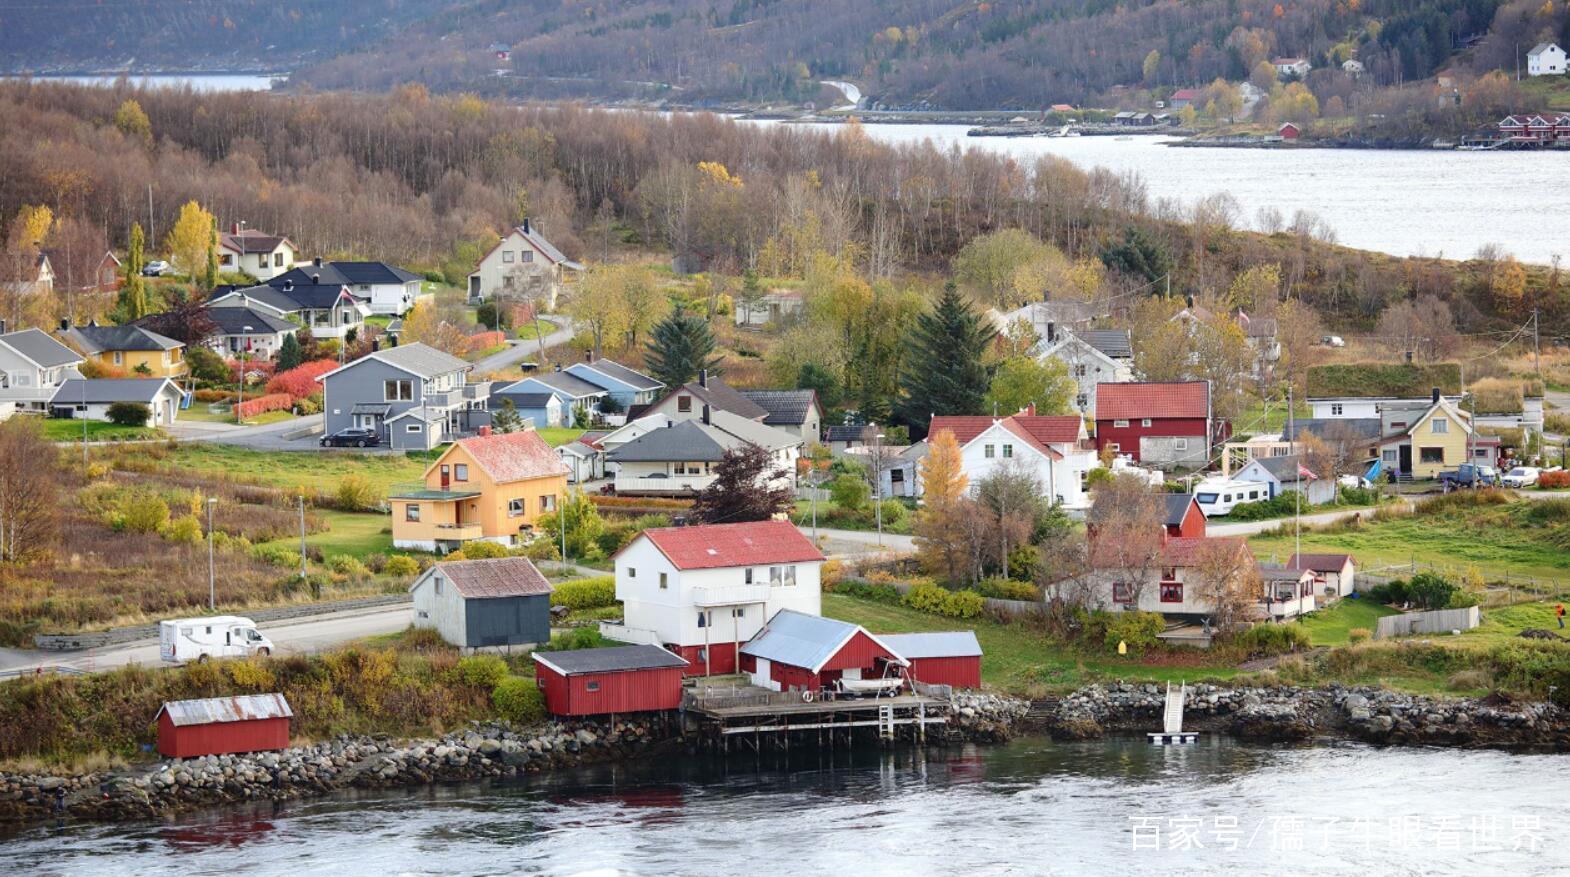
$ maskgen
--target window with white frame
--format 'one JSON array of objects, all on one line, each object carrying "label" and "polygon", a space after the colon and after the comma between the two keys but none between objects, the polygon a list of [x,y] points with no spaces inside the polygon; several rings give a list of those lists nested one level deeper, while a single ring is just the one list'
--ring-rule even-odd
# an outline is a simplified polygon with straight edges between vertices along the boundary
[{"label": "window with white frame", "polygon": [[1127,428],[1129,425],[1129,421],[1125,419],[1115,419],[1112,425],[1116,428]]},{"label": "window with white frame", "polygon": [[1009,443],[1002,444],[1002,458],[1011,458],[1013,455],[1013,446]]},{"label": "window with white frame", "polygon": [[1431,420],[1431,432],[1435,434],[1447,434],[1449,431],[1449,422],[1447,418],[1436,417]]},{"label": "window with white frame", "polygon": [[750,567],[744,569],[744,583],[749,585],[754,583],[754,570]]},{"label": "window with white frame", "polygon": [[510,250],[502,250],[502,262],[509,265],[515,261],[515,253]]},{"label": "window with white frame", "polygon": [[459,463],[454,465],[454,479],[458,481],[468,481],[468,465],[463,463]]},{"label": "window with white frame", "polygon": [[389,380],[384,382],[384,401],[412,401],[412,390],[413,382],[409,380]]},{"label": "window with white frame", "polygon": [[1185,452],[1188,450],[1188,438],[1175,438],[1173,441],[1173,450]]},{"label": "window with white frame", "polygon": [[508,505],[508,517],[522,517],[525,513],[525,501],[522,499],[510,499]]},{"label": "window with white frame", "polygon": [[406,521],[411,522],[419,522],[421,519],[421,507],[417,504],[409,503],[405,505],[405,511]]},{"label": "window with white frame", "polygon": [[444,590],[444,584],[442,576],[438,574],[433,579],[434,592],[437,596],[443,594]]},{"label": "window with white frame", "polygon": [[411,423],[406,426],[406,432],[410,434],[422,433],[422,425],[415,423]]},{"label": "window with white frame", "polygon": [[659,588],[663,590],[668,589],[668,573],[662,571],[659,575]]},{"label": "window with white frame", "polygon": [[1336,417],[1342,416],[1344,412],[1344,406],[1340,403],[1331,403],[1330,408],[1331,416]]},{"label": "window with white frame", "polygon": [[554,511],[556,507],[556,499],[555,495],[546,495],[540,497],[540,512],[547,512]]},{"label": "window with white frame", "polygon": [[1151,427],[1152,423],[1150,418],[1143,418],[1141,421],[1141,426],[1145,428]]},{"label": "window with white frame", "polygon": [[984,458],[991,459],[995,457],[995,446],[992,444],[985,444],[983,450],[984,454]]}]

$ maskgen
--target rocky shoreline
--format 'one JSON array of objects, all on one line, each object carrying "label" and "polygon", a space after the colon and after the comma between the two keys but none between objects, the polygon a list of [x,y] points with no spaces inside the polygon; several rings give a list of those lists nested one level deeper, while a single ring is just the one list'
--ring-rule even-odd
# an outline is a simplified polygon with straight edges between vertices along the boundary
[{"label": "rocky shoreline", "polygon": [[[1203,684],[1190,687],[1183,730],[1228,734],[1244,740],[1284,742],[1335,738],[1387,745],[1437,745],[1470,748],[1500,748],[1570,751],[1570,713],[1549,703],[1514,703],[1501,698],[1461,699],[1422,697],[1370,687],[1331,686],[1319,689],[1284,686],[1232,688]],[[1033,703],[1025,725],[1061,739],[1090,739],[1110,733],[1159,731],[1165,695],[1158,685],[1121,683],[1086,687],[1061,698]]]}]

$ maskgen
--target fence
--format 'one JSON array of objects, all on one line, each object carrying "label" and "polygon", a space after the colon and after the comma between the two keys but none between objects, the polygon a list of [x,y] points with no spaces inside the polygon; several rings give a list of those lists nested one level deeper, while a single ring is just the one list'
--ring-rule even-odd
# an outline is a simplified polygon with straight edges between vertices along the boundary
[{"label": "fence", "polygon": [[1460,609],[1449,609],[1385,616],[1378,619],[1374,638],[1382,639],[1398,636],[1447,632],[1454,630],[1470,630],[1480,625],[1481,613],[1477,606]]},{"label": "fence", "polygon": [[[1523,603],[1565,598],[1570,592],[1570,583],[1562,581],[1515,574],[1508,571],[1485,586],[1483,604],[1487,609]],[[1385,584],[1396,579],[1409,579],[1416,574],[1426,572],[1439,575],[1452,582],[1460,583],[1470,574],[1467,568],[1457,566],[1414,561],[1357,571],[1357,591],[1365,591],[1371,586]]]}]

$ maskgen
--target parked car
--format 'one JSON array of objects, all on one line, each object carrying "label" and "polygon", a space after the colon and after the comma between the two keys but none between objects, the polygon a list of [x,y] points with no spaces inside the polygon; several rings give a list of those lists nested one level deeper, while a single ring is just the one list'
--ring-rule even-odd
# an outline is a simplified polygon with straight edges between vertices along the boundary
[{"label": "parked car", "polygon": [[1455,470],[1441,472],[1438,477],[1442,487],[1446,491],[1459,488],[1496,487],[1500,482],[1497,470],[1491,466],[1463,463]]},{"label": "parked car", "polygon": [[358,448],[373,447],[380,444],[380,438],[376,431],[372,429],[357,427],[351,427],[323,437],[320,441],[321,447],[354,447]]},{"label": "parked car", "polygon": [[1324,346],[1339,348],[1345,347],[1345,342],[1340,336],[1334,335],[1323,335],[1320,342]]},{"label": "parked car", "polygon": [[1513,488],[1524,488],[1536,485],[1541,471],[1535,467],[1518,466],[1513,468],[1501,479],[1503,486]]},{"label": "parked car", "polygon": [[168,275],[173,273],[173,268],[167,261],[161,260],[154,260],[147,263],[142,270],[142,275],[150,277],[158,277]]},{"label": "parked car", "polygon": [[160,657],[164,662],[183,663],[191,661],[204,662],[212,658],[260,656],[270,655],[274,649],[272,642],[257,630],[255,622],[248,618],[235,616],[215,616],[160,621]]}]

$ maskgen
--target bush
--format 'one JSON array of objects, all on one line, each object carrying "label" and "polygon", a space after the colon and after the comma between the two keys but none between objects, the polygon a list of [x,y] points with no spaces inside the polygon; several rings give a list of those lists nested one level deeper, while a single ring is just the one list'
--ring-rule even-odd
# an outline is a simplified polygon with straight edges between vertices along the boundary
[{"label": "bush", "polygon": [[1030,601],[1036,601],[1041,598],[1035,586],[1029,583],[1008,579],[992,577],[982,580],[977,586],[977,591],[984,597],[1007,600]]},{"label": "bush", "polygon": [[296,403],[299,413],[304,416],[314,415],[322,413],[323,409],[323,393],[317,392],[300,399]]},{"label": "bush", "polygon": [[463,558],[472,560],[477,559],[488,559],[501,558],[510,556],[509,548],[498,543],[484,540],[475,540],[464,544],[462,551]]},{"label": "bush", "polygon": [[502,331],[513,329],[513,316],[510,308],[497,308],[496,304],[490,301],[486,301],[479,306],[476,311],[476,324],[489,328],[499,326]]},{"label": "bush", "polygon": [[[1229,520],[1244,521],[1264,520],[1294,515],[1297,509],[1295,492],[1287,491],[1269,500],[1239,504],[1227,515]],[[1308,504],[1305,498],[1303,505],[1307,509]]]},{"label": "bush", "polygon": [[870,489],[865,480],[856,474],[844,474],[835,478],[829,485],[830,498],[839,508],[851,511],[859,510],[867,506],[870,495]]},{"label": "bush", "polygon": [[895,499],[884,499],[879,505],[881,511],[884,527],[894,526],[904,522],[908,515],[908,509],[904,504]]},{"label": "bush", "polygon": [[1344,504],[1351,505],[1377,505],[1380,499],[1378,490],[1375,488],[1343,487],[1339,491],[1339,501]]},{"label": "bush", "polygon": [[134,402],[121,401],[110,404],[106,412],[106,417],[110,422],[123,427],[139,427],[147,425],[151,415],[151,410],[146,404]]},{"label": "bush", "polygon": [[221,403],[232,402],[235,398],[235,394],[232,390],[212,389],[200,389],[193,392],[194,401],[208,403]]},{"label": "bush", "polygon": [[485,331],[470,335],[467,340],[468,350],[475,351],[486,350],[503,345],[506,340],[505,332]]},{"label": "bush", "polygon": [[339,509],[345,511],[366,511],[375,510],[382,502],[369,481],[365,476],[355,473],[351,473],[340,480],[335,493],[335,499]]},{"label": "bush", "polygon": [[271,394],[280,394],[290,396],[291,403],[321,392],[323,385],[316,379],[338,367],[337,361],[328,359],[321,359],[305,363],[274,375],[266,385],[266,393]]},{"label": "bush", "polygon": [[1570,470],[1565,471],[1545,472],[1539,474],[1537,485],[1538,489],[1557,489],[1570,487]]},{"label": "bush", "polygon": [[525,677],[509,676],[499,681],[492,689],[492,703],[500,717],[515,724],[523,725],[542,721],[545,715],[544,695],[538,688],[535,680]]},{"label": "bush", "polygon": [[166,527],[170,519],[170,509],[163,499],[150,494],[136,494],[125,504],[121,520],[125,530],[138,533],[159,533]]},{"label": "bush", "polygon": [[337,574],[356,579],[370,578],[371,573],[367,566],[357,558],[347,554],[338,554],[329,558],[327,564],[328,568]]},{"label": "bush", "polygon": [[1137,654],[1159,643],[1159,635],[1165,628],[1165,619],[1158,613],[1135,611],[1107,613],[1108,617],[1102,619],[1104,630],[1103,643],[1108,649],[1116,650],[1120,642],[1125,643],[1130,652]]},{"label": "bush", "polygon": [[1237,635],[1234,640],[1250,657],[1269,656],[1305,650],[1311,647],[1311,641],[1307,630],[1297,623],[1272,623],[1257,625]]},{"label": "bush", "polygon": [[1439,609],[1447,607],[1458,590],[1456,585],[1438,574],[1424,572],[1413,576],[1408,585],[1408,591],[1411,599],[1425,609]]},{"label": "bush", "polygon": [[165,539],[174,542],[188,544],[196,544],[202,541],[204,535],[202,525],[195,515],[188,514],[173,520],[162,531]]},{"label": "bush", "polygon": [[403,555],[396,555],[388,558],[382,572],[390,576],[401,578],[407,578],[417,575],[420,571],[419,564],[414,558]]},{"label": "bush", "polygon": [[844,567],[842,561],[835,559],[831,559],[824,562],[820,571],[820,582],[822,590],[829,591],[835,591],[837,586],[844,580]]},{"label": "bush", "polygon": [[950,591],[935,585],[923,583],[917,585],[905,594],[901,601],[906,605],[919,610],[954,618],[973,618],[980,614],[984,606],[984,599],[979,593],[970,590]]},{"label": "bush", "polygon": [[611,576],[600,577],[563,582],[555,586],[550,601],[553,606],[560,605],[574,611],[612,606],[616,605],[615,586],[615,578]]},{"label": "bush", "polygon": [[508,674],[508,666],[501,657],[491,654],[476,654],[460,658],[455,666],[454,671],[458,679],[466,685],[488,689],[494,689]]},{"label": "bush", "polygon": [[585,626],[556,635],[549,641],[546,651],[566,651],[599,648],[605,646],[606,642],[596,627],[589,627]]},{"label": "bush", "polygon": [[1367,628],[1353,628],[1348,631],[1349,644],[1357,644],[1366,642],[1372,639],[1372,632]]},{"label": "bush", "polygon": [[1410,598],[1407,582],[1401,579],[1395,579],[1385,584],[1373,586],[1363,591],[1364,595],[1369,599],[1382,604],[1398,604],[1407,602]]},{"label": "bush", "polygon": [[299,563],[299,554],[296,550],[284,545],[270,544],[254,545],[250,551],[252,558],[271,565],[283,567],[297,567]]},{"label": "bush", "polygon": [[[230,371],[221,357],[204,345],[189,345],[186,351],[186,361],[189,372],[194,380],[210,384],[226,383],[230,377]],[[199,400],[210,402],[220,400],[210,399],[201,399],[200,394],[205,391],[197,391]]]},{"label": "bush", "polygon": [[845,581],[834,586],[833,593],[884,604],[897,605],[902,602],[902,598],[898,590],[892,584],[854,581]]},{"label": "bush", "polygon": [[243,402],[237,403],[234,407],[237,417],[242,418],[251,417],[271,411],[286,410],[292,406],[293,400],[289,394],[279,393],[247,399]]}]

